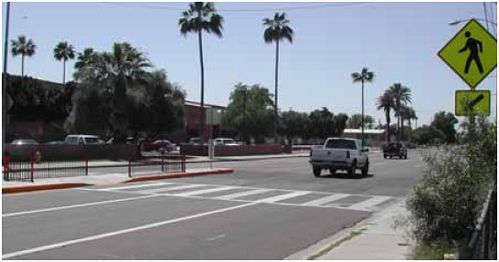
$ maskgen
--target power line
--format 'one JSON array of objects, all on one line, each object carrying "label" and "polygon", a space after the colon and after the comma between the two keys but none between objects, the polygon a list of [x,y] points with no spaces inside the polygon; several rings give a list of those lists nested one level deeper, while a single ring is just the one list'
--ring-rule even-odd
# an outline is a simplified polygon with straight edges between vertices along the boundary
[{"label": "power line", "polygon": [[[312,5],[292,7],[277,7],[273,8],[251,9],[217,9],[217,11],[222,12],[264,12],[297,10],[318,9],[324,8],[339,7],[345,7],[356,6],[370,4],[372,3],[359,2],[357,3],[333,3]],[[160,5],[142,4],[132,6],[130,5],[125,5],[125,3],[105,2],[101,2],[101,4],[111,5],[123,7],[131,7],[136,8],[136,7],[148,9],[158,10],[177,11],[182,12],[180,11],[185,11],[185,8],[179,8],[167,6]]]}]

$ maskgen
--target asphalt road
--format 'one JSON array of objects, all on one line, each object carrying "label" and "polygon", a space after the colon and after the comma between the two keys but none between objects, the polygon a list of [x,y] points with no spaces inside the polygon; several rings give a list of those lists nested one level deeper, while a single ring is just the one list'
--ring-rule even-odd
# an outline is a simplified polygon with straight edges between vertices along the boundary
[{"label": "asphalt road", "polygon": [[[370,153],[371,170],[368,177],[349,177],[345,174],[326,175],[318,178],[313,176],[307,158],[294,158],[269,160],[213,163],[217,167],[235,167],[235,173],[110,186],[39,192],[3,196],[2,234],[3,238],[2,259],[282,259],[312,245],[400,200],[422,176],[423,164],[419,151],[409,151],[409,160],[385,159],[378,153]],[[207,167],[206,162],[195,167]]]}]

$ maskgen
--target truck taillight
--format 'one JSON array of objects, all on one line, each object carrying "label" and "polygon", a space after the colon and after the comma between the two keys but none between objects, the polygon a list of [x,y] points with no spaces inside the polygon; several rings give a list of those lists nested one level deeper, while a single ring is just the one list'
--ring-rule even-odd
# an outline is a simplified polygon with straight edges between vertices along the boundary
[{"label": "truck taillight", "polygon": [[349,159],[350,157],[350,151],[347,150],[346,153],[346,158]]}]

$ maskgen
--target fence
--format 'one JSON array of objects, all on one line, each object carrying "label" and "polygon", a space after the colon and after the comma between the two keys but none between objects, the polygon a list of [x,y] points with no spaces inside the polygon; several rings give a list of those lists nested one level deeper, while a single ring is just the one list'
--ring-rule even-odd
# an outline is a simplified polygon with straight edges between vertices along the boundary
[{"label": "fence", "polygon": [[467,244],[467,245],[459,249],[459,259],[464,259],[471,260],[469,259],[488,260],[497,260],[497,194],[496,185],[495,185],[489,192],[488,196],[476,225],[472,230],[471,235]]},{"label": "fence", "polygon": [[111,169],[111,168],[120,170],[122,168],[120,173],[125,173],[130,177],[141,167],[153,166],[158,167],[157,173],[163,173],[186,172],[186,160],[185,156],[180,156],[174,159],[170,159],[165,156],[161,156],[160,158],[139,163],[128,160],[127,164],[105,165],[90,165],[88,160],[53,161],[49,162],[45,161],[39,163],[32,158],[28,161],[11,161],[9,157],[4,157],[2,162],[3,168],[3,179],[6,181],[19,181],[34,182],[34,179],[82,176],[89,175],[89,170],[96,169]]}]

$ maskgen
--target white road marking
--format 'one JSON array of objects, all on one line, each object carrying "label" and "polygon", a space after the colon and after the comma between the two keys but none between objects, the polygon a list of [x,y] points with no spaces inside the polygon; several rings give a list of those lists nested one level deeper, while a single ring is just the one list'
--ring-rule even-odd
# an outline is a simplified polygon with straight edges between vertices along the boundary
[{"label": "white road marking", "polygon": [[256,200],[255,202],[264,203],[271,203],[281,201],[286,199],[293,198],[299,196],[305,195],[310,193],[311,192],[301,191],[295,191],[297,192],[293,192],[285,194],[267,198],[263,199]]},{"label": "white road marking", "polygon": [[314,200],[304,203],[303,203],[299,205],[306,206],[320,206],[326,203],[330,202],[350,196],[349,194],[335,194],[328,196]]},{"label": "white road marking", "polygon": [[154,189],[137,191],[134,192],[143,193],[156,193],[168,191],[179,190],[195,188],[200,187],[204,187],[208,185],[196,184],[191,184],[189,185],[183,185],[171,187]]},{"label": "white road marking", "polygon": [[246,196],[258,194],[268,192],[272,190],[266,189],[257,189],[255,190],[247,191],[243,192],[226,195],[215,197],[215,199],[225,200],[229,200]]},{"label": "white road marking", "polygon": [[238,209],[258,204],[259,203],[246,203],[246,204],[229,207],[206,212],[188,216],[172,219],[154,223],[144,225],[121,230],[106,233],[82,238],[47,245],[29,249],[17,251],[2,255],[2,259],[6,259],[19,256],[48,250],[57,248],[76,244],[105,238],[138,231],[170,224],[184,221],[215,214]]},{"label": "white road marking", "polygon": [[74,208],[83,207],[102,205],[121,202],[130,201],[149,198],[156,197],[160,196],[158,195],[145,195],[147,196],[143,196],[127,198],[112,200],[96,202],[80,204],[63,206],[35,210],[25,211],[13,213],[3,214],[1,218],[10,217],[23,215],[30,214],[46,212],[55,211]]},{"label": "white road marking", "polygon": [[221,234],[214,237],[205,239],[208,241],[211,241],[219,239],[226,237],[226,236],[225,234]]},{"label": "white road marking", "polygon": [[392,197],[382,196],[375,196],[371,198],[361,202],[355,204],[348,207],[348,209],[363,210],[369,209],[369,208],[382,203],[390,199]]},{"label": "white road marking", "polygon": [[179,196],[189,196],[198,195],[215,192],[228,190],[237,188],[238,187],[228,186],[226,187],[221,187],[208,189],[192,191],[184,193],[176,194],[174,195]]},{"label": "white road marking", "polygon": [[144,184],[135,185],[127,186],[115,187],[99,189],[96,190],[103,191],[107,191],[122,190],[129,189],[142,188],[155,186],[160,185],[174,184],[173,183],[167,182],[156,182],[158,183]]}]

